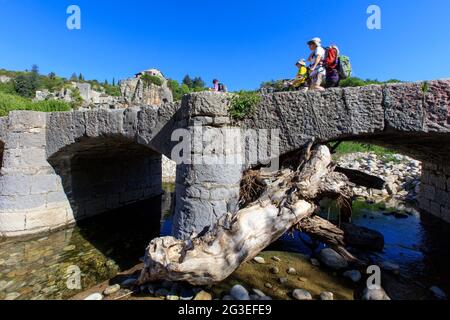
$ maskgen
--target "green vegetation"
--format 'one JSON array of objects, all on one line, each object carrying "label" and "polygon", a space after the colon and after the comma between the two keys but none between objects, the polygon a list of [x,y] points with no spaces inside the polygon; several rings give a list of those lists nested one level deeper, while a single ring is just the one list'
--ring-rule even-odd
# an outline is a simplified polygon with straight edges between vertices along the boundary
[{"label": "green vegetation", "polygon": [[342,87],[359,87],[371,85],[377,85],[393,83],[401,83],[401,81],[399,80],[393,79],[386,81],[381,81],[368,79],[364,80],[356,77],[350,77],[350,78],[343,80],[341,80],[339,84],[341,88]]},{"label": "green vegetation", "polygon": [[[69,79],[57,76],[53,71],[47,75],[40,75],[38,66],[33,65],[30,71],[11,71],[0,68],[0,76],[5,76],[11,78],[9,82],[0,83],[0,117],[5,115],[12,110],[58,111],[66,111],[72,108],[77,109],[83,104],[83,100],[78,89],[73,88],[72,82],[85,83],[90,84],[92,89],[101,92],[103,92],[111,96],[120,96],[120,88],[116,83],[115,78],[110,85],[106,79],[103,84],[95,80],[85,80],[83,75],[74,73]],[[49,100],[38,102],[31,102],[37,91],[47,91],[51,93],[56,93],[63,89],[68,89],[72,90],[71,97],[74,101],[69,103],[63,101]]]},{"label": "green vegetation", "polygon": [[229,112],[232,117],[238,120],[242,120],[252,112],[259,103],[260,103],[261,99],[260,95],[256,92],[252,91],[240,91],[234,95],[231,99],[231,106]]},{"label": "green vegetation", "polygon": [[206,86],[204,81],[200,77],[196,77],[192,79],[189,75],[186,75],[183,80],[181,84],[177,81],[172,79],[168,80],[168,86],[171,90],[175,101],[180,101],[184,95],[195,92],[199,92],[209,90]]},{"label": "green vegetation", "polygon": [[375,154],[380,157],[386,162],[392,162],[397,163],[398,161],[395,156],[396,152],[392,150],[379,146],[371,144],[367,144],[355,142],[342,142],[336,150],[336,156],[339,157],[346,154],[357,153],[366,153],[370,152]]},{"label": "green vegetation", "polygon": [[158,86],[162,86],[163,84],[163,79],[159,78],[161,77],[145,74],[144,73],[141,78],[144,82],[146,86],[150,86],[152,84]]},{"label": "green vegetation", "polygon": [[69,111],[73,106],[65,102],[54,100],[49,100],[37,102],[33,102],[29,99],[15,95],[0,92],[0,116],[7,116],[10,111],[17,110],[25,110],[45,112],[64,111]]}]

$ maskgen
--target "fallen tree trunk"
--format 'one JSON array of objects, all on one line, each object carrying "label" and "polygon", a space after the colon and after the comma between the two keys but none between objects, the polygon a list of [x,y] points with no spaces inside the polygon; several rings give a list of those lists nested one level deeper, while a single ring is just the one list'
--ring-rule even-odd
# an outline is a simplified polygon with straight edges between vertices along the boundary
[{"label": "fallen tree trunk", "polygon": [[299,224],[303,220],[312,216],[316,209],[315,201],[322,196],[339,196],[350,197],[351,193],[348,180],[344,175],[335,172],[328,147],[320,146],[311,151],[311,144],[304,154],[297,171],[283,170],[266,184],[266,188],[258,200],[238,212],[234,216],[226,215],[203,236],[184,241],[169,237],[158,238],[152,241],[147,249],[144,266],[140,279],[140,283],[155,281],[165,279],[175,281],[186,281],[194,285],[207,285],[222,281],[230,275],[244,262],[252,259],[270,244],[278,239],[287,231]]}]

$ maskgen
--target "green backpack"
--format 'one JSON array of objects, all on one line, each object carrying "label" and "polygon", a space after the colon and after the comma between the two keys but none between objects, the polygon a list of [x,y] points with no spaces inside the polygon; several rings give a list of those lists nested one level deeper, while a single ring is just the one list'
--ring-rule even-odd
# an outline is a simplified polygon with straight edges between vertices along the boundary
[{"label": "green backpack", "polygon": [[350,61],[350,58],[347,56],[342,56],[342,54],[339,58],[339,63],[338,67],[339,75],[342,80],[351,77],[352,73],[352,69]]}]

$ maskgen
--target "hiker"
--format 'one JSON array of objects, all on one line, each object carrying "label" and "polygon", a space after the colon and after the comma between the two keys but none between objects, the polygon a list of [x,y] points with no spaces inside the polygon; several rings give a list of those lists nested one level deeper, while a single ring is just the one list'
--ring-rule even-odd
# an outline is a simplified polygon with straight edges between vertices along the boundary
[{"label": "hiker", "polygon": [[218,79],[214,79],[213,82],[213,86],[212,91],[217,92],[222,92],[226,93],[227,91],[227,90],[226,86],[222,83],[220,83]]},{"label": "hiker", "polygon": [[294,90],[307,89],[309,76],[308,75],[308,68],[306,67],[306,63],[304,59],[297,61],[296,66],[298,68],[298,72],[295,79],[291,84],[290,82],[290,87],[294,89]]},{"label": "hiker", "polygon": [[339,87],[340,76],[339,73],[339,57],[340,53],[338,48],[336,45],[332,45],[326,49],[325,61],[324,61],[326,72],[326,88],[330,88]]},{"label": "hiker", "polygon": [[311,81],[310,90],[321,91],[326,90],[322,86],[322,81],[326,75],[326,71],[324,67],[324,62],[325,58],[326,50],[322,47],[320,38],[315,38],[307,42],[307,44],[312,52],[309,57],[307,61],[311,63],[309,73],[310,71],[310,75]]}]

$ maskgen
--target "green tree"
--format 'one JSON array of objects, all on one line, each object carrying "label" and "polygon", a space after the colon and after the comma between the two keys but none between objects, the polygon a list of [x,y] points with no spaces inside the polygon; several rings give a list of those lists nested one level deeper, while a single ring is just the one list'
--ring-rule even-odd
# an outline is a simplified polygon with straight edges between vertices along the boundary
[{"label": "green tree", "polygon": [[71,77],[70,78],[71,81],[75,81],[79,80],[79,78],[76,73],[73,73]]},{"label": "green tree", "polygon": [[202,79],[201,77],[195,77],[192,81],[192,88],[195,89],[201,89],[205,88],[205,83]]},{"label": "green tree", "polygon": [[36,89],[37,89],[36,83],[34,77],[29,73],[25,73],[27,74],[21,74],[17,76],[14,80],[14,84],[15,92],[19,95],[23,97],[31,98],[34,97]]},{"label": "green tree", "polygon": [[193,84],[193,81],[189,75],[187,75],[183,78],[182,83],[182,84],[186,85],[188,88],[192,88]]}]

